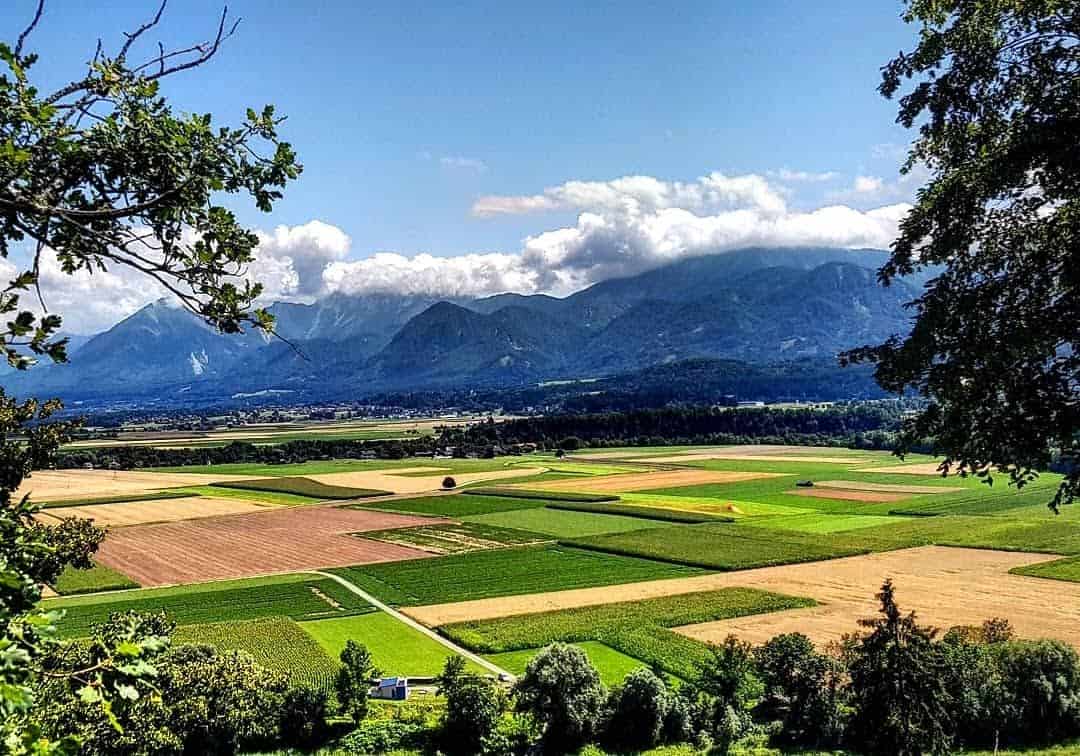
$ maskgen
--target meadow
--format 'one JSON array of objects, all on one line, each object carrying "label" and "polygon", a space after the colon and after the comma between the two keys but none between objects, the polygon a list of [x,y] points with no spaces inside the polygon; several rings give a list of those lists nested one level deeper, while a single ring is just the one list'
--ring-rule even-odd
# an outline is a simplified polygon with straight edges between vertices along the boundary
[{"label": "meadow", "polygon": [[68,637],[86,636],[93,624],[104,622],[111,613],[131,610],[147,612],[164,611],[181,626],[273,617],[287,617],[295,619],[311,619],[342,616],[373,611],[373,607],[329,578],[306,575],[285,575],[274,577],[161,588],[143,589],[118,593],[81,596],[50,601],[49,608],[65,610],[66,615],[60,626],[62,634]]},{"label": "meadow", "polygon": [[696,568],[560,546],[482,551],[432,559],[392,562],[331,570],[387,603],[402,606],[431,604],[650,580],[691,575],[701,571]]}]

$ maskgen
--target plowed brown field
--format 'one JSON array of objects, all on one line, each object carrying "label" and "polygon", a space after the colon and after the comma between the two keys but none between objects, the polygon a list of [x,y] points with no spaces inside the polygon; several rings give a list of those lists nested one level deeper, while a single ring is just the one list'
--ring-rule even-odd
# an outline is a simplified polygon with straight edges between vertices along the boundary
[{"label": "plowed brown field", "polygon": [[95,557],[98,562],[123,572],[144,586],[162,585],[241,577],[327,567],[431,557],[430,553],[407,547],[352,537],[350,533],[437,523],[442,519],[315,505],[170,523],[132,526],[111,531]]},{"label": "plowed brown field", "polygon": [[706,641],[721,641],[730,633],[756,643],[786,632],[803,632],[818,642],[828,642],[856,629],[856,620],[876,613],[875,595],[885,577],[893,578],[902,610],[916,610],[921,621],[941,627],[979,623],[990,617],[1007,617],[1021,637],[1060,639],[1080,646],[1080,584],[1008,574],[1013,567],[1061,558],[1052,555],[940,547],[923,547],[819,562],[603,587],[408,608],[404,612],[429,626],[704,591],[727,587],[750,587],[817,599],[819,606],[689,626],[679,629],[683,634]]}]

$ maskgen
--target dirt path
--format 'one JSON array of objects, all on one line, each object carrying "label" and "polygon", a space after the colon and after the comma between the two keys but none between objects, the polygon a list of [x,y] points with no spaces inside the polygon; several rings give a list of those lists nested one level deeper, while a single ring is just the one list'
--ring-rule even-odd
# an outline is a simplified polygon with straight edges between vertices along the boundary
[{"label": "dirt path", "polygon": [[820,606],[684,627],[679,632],[701,640],[718,641],[732,633],[757,643],[782,632],[801,631],[817,641],[833,640],[856,629],[856,620],[876,613],[875,595],[885,577],[893,577],[902,609],[917,611],[921,621],[945,628],[959,624],[976,624],[995,615],[1009,619],[1020,637],[1060,639],[1080,646],[1080,584],[1008,574],[1010,568],[1060,558],[1052,555],[931,546],[819,562],[622,585],[409,608],[407,614],[430,626],[466,621],[695,592],[726,587],[750,587],[817,599]]},{"label": "dirt path", "polygon": [[447,648],[452,652],[463,657],[492,672],[497,676],[505,676],[506,679],[513,680],[514,675],[483,658],[459,646],[447,638],[387,605],[346,579],[333,573],[315,570],[310,572],[333,580],[348,590],[395,619]]}]

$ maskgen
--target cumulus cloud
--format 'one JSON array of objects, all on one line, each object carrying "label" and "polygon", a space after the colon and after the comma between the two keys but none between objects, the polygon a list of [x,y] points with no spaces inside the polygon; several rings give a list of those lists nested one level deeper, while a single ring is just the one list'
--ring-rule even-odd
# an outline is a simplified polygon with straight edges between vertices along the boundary
[{"label": "cumulus cloud", "polygon": [[534,195],[482,197],[473,205],[473,214],[480,217],[571,209],[580,210],[575,224],[528,236],[517,252],[479,254],[442,258],[424,254],[411,257],[386,252],[361,261],[331,263],[323,277],[327,289],[352,294],[393,291],[440,296],[475,296],[506,292],[566,294],[608,277],[631,275],[682,258],[722,252],[749,246],[822,246],[886,248],[896,235],[898,222],[911,207],[899,202],[864,211],[836,204],[809,211],[790,211],[780,191],[759,175],[729,176],[715,172],[690,183],[670,182],[647,176],[631,176],[604,182],[571,181]]},{"label": "cumulus cloud", "polygon": [[880,191],[884,185],[884,179],[874,176],[864,176],[860,175],[855,178],[852,189],[856,194],[872,194]]},{"label": "cumulus cloud", "polygon": [[291,227],[279,224],[271,233],[258,231],[259,244],[255,262],[248,273],[255,279],[263,282],[266,296],[275,294],[276,298],[291,297],[310,297],[322,293],[322,273],[327,265],[345,258],[351,248],[351,240],[340,228],[317,220],[313,220],[305,224]]},{"label": "cumulus cloud", "polygon": [[480,197],[473,205],[472,212],[478,217],[506,214],[520,214],[557,209],[633,213],[653,213],[664,209],[675,208],[698,212],[706,212],[741,206],[748,206],[767,213],[783,213],[787,207],[782,193],[762,176],[754,174],[727,176],[719,172],[713,172],[692,182],[665,181],[649,176],[628,176],[608,181],[571,181],[545,190],[542,194],[521,196],[492,195]]}]

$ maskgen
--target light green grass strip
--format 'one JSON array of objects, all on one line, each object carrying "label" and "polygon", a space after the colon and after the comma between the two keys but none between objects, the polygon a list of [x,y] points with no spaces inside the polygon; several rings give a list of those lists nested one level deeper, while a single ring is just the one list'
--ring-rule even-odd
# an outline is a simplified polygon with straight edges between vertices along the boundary
[{"label": "light green grass strip", "polygon": [[624,532],[658,527],[658,522],[651,520],[616,515],[543,508],[533,508],[471,516],[462,519],[472,522],[545,534],[559,538],[569,538],[617,532]]},{"label": "light green grass strip", "polygon": [[[304,622],[299,624],[331,658],[338,659],[348,640],[354,640],[364,645],[370,652],[374,663],[383,676],[433,676],[440,673],[447,658],[453,655],[449,649],[384,613],[378,612],[360,616]],[[487,673],[479,666],[469,663],[469,668],[478,673]]]}]

